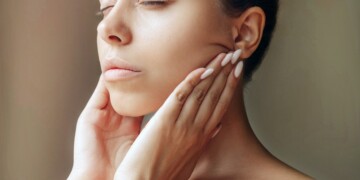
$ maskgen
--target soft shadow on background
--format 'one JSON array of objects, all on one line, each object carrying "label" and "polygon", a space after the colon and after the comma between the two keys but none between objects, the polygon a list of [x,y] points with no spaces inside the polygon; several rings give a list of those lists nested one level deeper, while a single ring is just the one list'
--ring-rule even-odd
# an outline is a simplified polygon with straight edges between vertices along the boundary
[{"label": "soft shadow on background", "polygon": [[[282,0],[278,26],[268,54],[259,70],[255,74],[253,82],[246,88],[246,99],[248,115],[257,135],[266,147],[280,159],[294,167],[318,179],[358,179],[360,175],[360,9],[360,1],[354,0],[301,0]],[[100,19],[94,16],[99,7],[97,1],[82,0],[72,1],[19,0],[0,2],[0,156],[0,180],[46,180],[65,179],[71,170],[74,134],[77,118],[96,85],[100,72],[96,47],[96,26]]]}]

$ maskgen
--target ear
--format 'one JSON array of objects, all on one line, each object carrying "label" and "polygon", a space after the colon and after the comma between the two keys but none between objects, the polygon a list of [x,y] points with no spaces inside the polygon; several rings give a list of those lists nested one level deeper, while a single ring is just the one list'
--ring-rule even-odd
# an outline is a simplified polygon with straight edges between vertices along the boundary
[{"label": "ear", "polygon": [[261,8],[257,7],[251,7],[241,14],[240,16],[233,19],[233,25],[232,32],[234,45],[235,49],[242,48],[242,53],[240,58],[245,59],[251,56],[252,53],[256,50],[260,43],[263,33],[265,22],[266,17],[264,12]]}]

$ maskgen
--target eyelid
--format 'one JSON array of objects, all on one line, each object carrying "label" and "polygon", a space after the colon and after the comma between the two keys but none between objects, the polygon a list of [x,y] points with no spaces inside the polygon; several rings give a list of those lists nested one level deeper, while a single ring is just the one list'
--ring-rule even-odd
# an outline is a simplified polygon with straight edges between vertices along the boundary
[{"label": "eyelid", "polygon": [[151,2],[165,2],[169,0],[138,0],[138,3]]},{"label": "eyelid", "polygon": [[98,16],[102,16],[105,14],[103,12],[108,9],[112,7],[114,7],[114,5],[110,5],[112,6],[108,6],[101,9],[95,14]]},{"label": "eyelid", "polygon": [[[137,4],[138,2],[138,4],[151,5],[159,5],[167,3],[170,0],[138,0]],[[104,13],[103,12],[109,8],[114,7],[114,5],[110,5],[112,6],[108,6],[101,9],[97,12],[96,11],[96,16],[104,16]],[[160,4],[150,4],[152,3],[162,3]],[[146,4],[147,3],[149,4]]]},{"label": "eyelid", "polygon": [[166,3],[170,0],[138,0],[137,4],[148,5],[161,5]]}]

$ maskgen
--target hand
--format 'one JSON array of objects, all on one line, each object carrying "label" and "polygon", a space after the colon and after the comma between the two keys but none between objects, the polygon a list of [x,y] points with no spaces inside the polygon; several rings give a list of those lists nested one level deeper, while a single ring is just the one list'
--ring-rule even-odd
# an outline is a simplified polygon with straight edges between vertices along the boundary
[{"label": "hand", "polygon": [[68,179],[73,179],[100,180],[113,179],[115,171],[130,147],[140,132],[143,117],[134,118],[121,116],[115,112],[109,100],[109,94],[104,84],[102,77],[100,77],[98,84],[94,92],[79,118],[77,123],[75,136],[74,151],[74,158],[73,167]]},{"label": "hand", "polygon": [[[219,131],[219,124],[230,103],[238,82],[234,75],[234,70],[239,77],[242,69],[242,61],[237,66],[235,71],[233,68],[235,66],[229,63],[223,68],[219,65],[223,62],[229,61],[233,55],[220,54],[208,67],[214,69],[213,73],[206,80],[201,80],[201,75],[205,72],[204,68],[198,69],[190,73],[183,82],[180,83],[153,117],[142,131],[129,150],[116,172],[115,177],[116,180],[125,179],[129,180],[134,179],[151,179],[162,180],[185,179],[189,178],[204,148],[212,137]],[[238,59],[240,53],[237,52],[233,62]]]}]

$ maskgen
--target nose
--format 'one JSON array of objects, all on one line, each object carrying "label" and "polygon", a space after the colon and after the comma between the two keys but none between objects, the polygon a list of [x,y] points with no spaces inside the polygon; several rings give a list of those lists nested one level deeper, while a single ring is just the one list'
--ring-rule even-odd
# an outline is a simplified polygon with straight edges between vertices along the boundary
[{"label": "nose", "polygon": [[97,28],[97,31],[100,37],[106,42],[112,45],[117,46],[122,46],[130,43],[132,38],[132,36],[128,24],[127,26],[127,21],[130,21],[129,20],[125,12],[126,11],[118,2],[118,6],[114,6],[111,10],[104,18],[99,24]]}]

